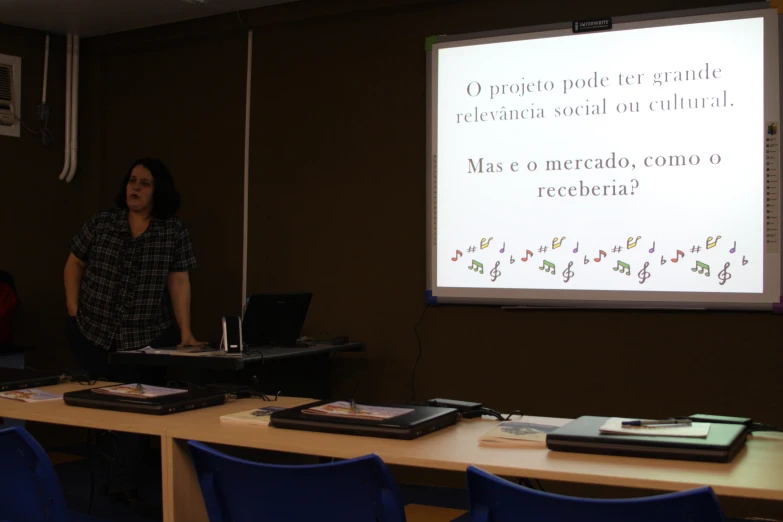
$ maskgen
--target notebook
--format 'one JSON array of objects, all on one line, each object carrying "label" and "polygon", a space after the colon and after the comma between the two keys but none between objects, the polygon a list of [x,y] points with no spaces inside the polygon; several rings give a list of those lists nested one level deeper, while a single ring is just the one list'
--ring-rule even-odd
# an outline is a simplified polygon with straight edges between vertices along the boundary
[{"label": "notebook", "polygon": [[[414,439],[454,424],[459,420],[459,412],[453,408],[405,405],[401,406],[387,406],[355,405],[358,410],[373,411],[378,418],[373,418],[369,415],[353,415],[341,413],[325,413],[319,410],[325,409],[339,410],[341,406],[332,406],[336,401],[322,401],[283,410],[272,414],[270,422],[271,427],[282,428],[400,439]],[[381,409],[385,413],[378,413]]]},{"label": "notebook", "polygon": [[225,403],[225,393],[208,390],[177,390],[181,392],[147,397],[134,395],[101,392],[96,389],[89,389],[64,393],[63,398],[65,404],[72,406],[157,415],[163,415],[207,407]]},{"label": "notebook", "polygon": [[621,435],[601,433],[600,429],[610,417],[583,416],[547,435],[547,446],[550,450],[611,455],[716,462],[730,462],[745,444],[746,436],[745,426],[738,424],[711,424],[708,435],[704,438],[636,435]]}]

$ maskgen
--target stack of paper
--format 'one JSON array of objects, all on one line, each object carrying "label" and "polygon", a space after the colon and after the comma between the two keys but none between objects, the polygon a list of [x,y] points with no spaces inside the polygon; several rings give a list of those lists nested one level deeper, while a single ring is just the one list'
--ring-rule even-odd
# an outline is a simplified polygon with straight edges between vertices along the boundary
[{"label": "stack of paper", "polygon": [[551,418],[524,416],[518,421],[502,421],[491,430],[479,438],[479,445],[491,447],[545,447],[547,434],[568,423],[572,419]]},{"label": "stack of paper", "polygon": [[346,401],[338,401],[302,410],[303,413],[308,414],[328,415],[370,420],[385,420],[415,411],[413,409],[375,406],[353,404]]},{"label": "stack of paper", "polygon": [[667,427],[658,425],[640,426],[622,426],[623,421],[637,420],[638,419],[615,418],[609,418],[599,429],[600,433],[606,434],[636,436],[642,435],[648,436],[684,437],[703,438],[707,438],[710,428],[710,423],[701,423],[695,422],[688,425],[682,425]]},{"label": "stack of paper", "polygon": [[94,388],[91,390],[95,393],[120,396],[130,396],[136,398],[145,398],[145,399],[162,397],[171,395],[187,393],[187,390],[181,389],[167,388],[148,385],[135,384],[124,384],[106,387]]},{"label": "stack of paper", "polygon": [[62,395],[46,392],[36,388],[31,388],[29,389],[13,390],[0,393],[0,398],[4,398],[26,402],[35,402],[52,400],[57,399],[61,399]]}]

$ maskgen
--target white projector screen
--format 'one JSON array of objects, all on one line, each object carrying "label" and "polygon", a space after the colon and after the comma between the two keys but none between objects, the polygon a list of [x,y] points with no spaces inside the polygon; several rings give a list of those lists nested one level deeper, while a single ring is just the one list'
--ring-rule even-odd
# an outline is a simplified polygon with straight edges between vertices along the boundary
[{"label": "white projector screen", "polygon": [[428,287],[438,302],[544,306],[769,309],[781,300],[777,186],[779,138],[778,20],[774,8],[615,22],[611,30],[573,34],[572,28],[439,38],[428,52],[429,82],[428,109]]}]

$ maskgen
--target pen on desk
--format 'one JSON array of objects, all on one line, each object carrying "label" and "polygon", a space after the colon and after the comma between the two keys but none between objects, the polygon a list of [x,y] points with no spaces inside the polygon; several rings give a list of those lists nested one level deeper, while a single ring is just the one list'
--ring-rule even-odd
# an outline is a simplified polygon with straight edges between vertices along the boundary
[{"label": "pen on desk", "polygon": [[634,427],[657,426],[673,426],[671,427],[680,426],[686,427],[692,425],[692,421],[689,419],[667,419],[665,420],[639,420],[623,421],[622,426]]},{"label": "pen on desk", "polygon": [[137,383],[136,388],[137,391],[139,392],[143,392],[143,388],[141,383]]}]

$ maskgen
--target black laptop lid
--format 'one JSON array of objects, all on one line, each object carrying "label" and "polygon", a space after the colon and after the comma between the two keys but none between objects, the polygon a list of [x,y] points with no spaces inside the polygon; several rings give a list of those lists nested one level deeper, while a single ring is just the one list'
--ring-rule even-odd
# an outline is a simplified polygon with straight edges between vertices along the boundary
[{"label": "black laptop lid", "polygon": [[64,401],[67,405],[119,411],[154,414],[161,414],[172,413],[221,404],[225,401],[225,393],[211,390],[191,389],[182,393],[152,398],[135,398],[131,396],[121,396],[95,392],[94,389],[87,389],[70,392],[63,394]]},{"label": "black laptop lid", "polygon": [[408,413],[382,420],[359,419],[334,415],[315,414],[305,413],[304,410],[318,406],[335,402],[334,400],[328,400],[308,404],[272,413],[272,420],[281,420],[285,419],[296,420],[304,420],[321,423],[339,425],[381,426],[389,428],[407,429],[431,422],[441,417],[455,415],[456,410],[452,408],[435,407],[411,405],[394,405],[390,407],[412,410]]},{"label": "black laptop lid", "polygon": [[26,369],[18,369],[0,368],[0,391],[7,391],[59,384],[61,380],[61,375],[52,373]]},{"label": "black laptop lid", "polygon": [[290,293],[264,293],[252,295],[249,299],[243,320],[243,342],[249,345],[278,346],[293,347],[300,336],[312,298],[312,293],[308,292]]}]

